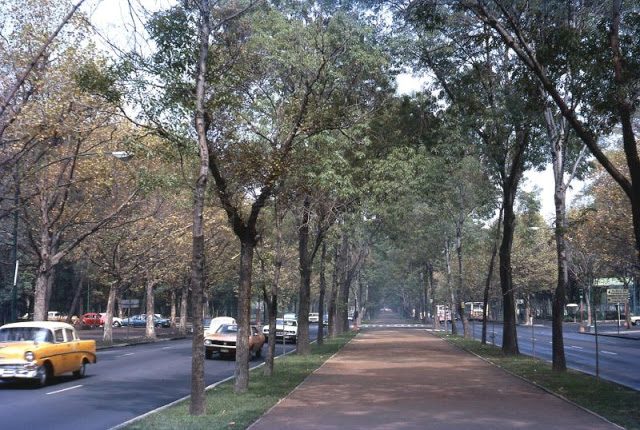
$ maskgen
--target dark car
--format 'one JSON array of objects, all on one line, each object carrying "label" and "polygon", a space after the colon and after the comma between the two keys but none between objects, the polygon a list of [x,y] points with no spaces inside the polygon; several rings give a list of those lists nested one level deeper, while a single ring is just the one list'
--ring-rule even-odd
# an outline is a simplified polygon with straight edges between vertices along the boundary
[{"label": "dark car", "polygon": [[[129,318],[123,318],[120,324],[123,326],[142,327],[146,327],[147,314],[141,314],[139,315],[135,315]],[[171,323],[169,319],[160,316],[156,314],[153,319],[155,327],[170,327]]]}]

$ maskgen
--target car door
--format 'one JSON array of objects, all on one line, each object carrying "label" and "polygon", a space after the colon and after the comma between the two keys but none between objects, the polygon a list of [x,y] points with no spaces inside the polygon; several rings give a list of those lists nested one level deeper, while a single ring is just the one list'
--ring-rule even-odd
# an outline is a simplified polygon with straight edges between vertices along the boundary
[{"label": "car door", "polygon": [[53,365],[55,374],[58,375],[69,372],[72,366],[73,344],[67,340],[64,328],[56,328],[54,331],[55,351],[51,358]]}]

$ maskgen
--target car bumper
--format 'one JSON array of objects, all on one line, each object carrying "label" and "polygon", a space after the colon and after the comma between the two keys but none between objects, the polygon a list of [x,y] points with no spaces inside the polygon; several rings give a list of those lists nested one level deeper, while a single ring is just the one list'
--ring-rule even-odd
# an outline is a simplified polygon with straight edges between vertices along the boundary
[{"label": "car bumper", "polygon": [[34,379],[38,377],[37,372],[38,367],[36,362],[32,363],[24,364],[6,364],[0,365],[0,379]]}]

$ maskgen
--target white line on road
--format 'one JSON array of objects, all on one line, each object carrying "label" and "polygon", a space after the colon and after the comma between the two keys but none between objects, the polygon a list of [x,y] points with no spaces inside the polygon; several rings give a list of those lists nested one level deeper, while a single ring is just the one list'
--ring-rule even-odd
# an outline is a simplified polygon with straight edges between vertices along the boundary
[{"label": "white line on road", "polygon": [[75,386],[59,390],[47,393],[46,393],[47,395],[60,393],[63,392],[71,390],[82,387],[84,385],[78,385],[76,386]]},{"label": "white line on road", "polygon": [[602,350],[601,349],[601,353],[605,354],[614,355],[618,355],[618,353]]},{"label": "white line on road", "polygon": [[584,349],[583,347],[575,346],[571,346],[571,348],[576,349],[580,349],[580,350]]},{"label": "white line on road", "polygon": [[134,353],[125,353],[127,354],[123,354],[115,356],[116,357],[122,357],[127,356],[134,355]]},{"label": "white line on road", "polygon": [[166,347],[160,348],[164,350],[168,349],[172,349],[175,347],[171,346]]}]

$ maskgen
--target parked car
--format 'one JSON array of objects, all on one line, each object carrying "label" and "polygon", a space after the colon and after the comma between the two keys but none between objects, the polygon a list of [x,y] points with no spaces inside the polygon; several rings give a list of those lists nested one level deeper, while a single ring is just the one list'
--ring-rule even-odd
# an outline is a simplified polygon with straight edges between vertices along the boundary
[{"label": "parked car", "polygon": [[[122,318],[116,317],[117,316],[112,316],[112,327],[121,327],[122,325]],[[106,321],[106,313],[100,313],[101,320],[101,324],[103,327]]]},{"label": "parked car", "polygon": [[632,325],[636,325],[640,324],[640,316],[630,315],[630,320]]},{"label": "parked car", "polygon": [[[293,319],[288,319],[276,319],[276,339],[284,339],[284,341],[291,341],[295,343],[297,342],[297,333],[298,329],[297,324],[297,320]],[[269,326],[265,325],[263,328],[263,333],[268,340],[269,332]]]},{"label": "parked car", "polygon": [[309,317],[308,319],[310,323],[319,323],[319,313],[309,313]]},{"label": "parked car", "polygon": [[82,315],[81,323],[85,326],[96,327],[105,325],[102,319],[101,314],[97,313],[86,313]]},{"label": "parked car", "polygon": [[47,316],[47,320],[50,321],[65,321],[66,319],[66,315],[58,311],[48,311]]},{"label": "parked car", "polygon": [[[125,318],[119,323],[123,326],[141,327],[145,327],[147,318],[146,314],[142,314],[138,315],[135,315],[129,318]],[[153,320],[155,327],[170,327],[171,325],[170,320],[166,318],[158,317],[158,314],[154,314]]]},{"label": "parked car", "polygon": [[80,340],[74,327],[70,324],[59,322],[36,321],[7,324],[0,328],[0,379],[7,380],[25,379],[33,381],[39,387],[46,385],[52,377],[72,372],[75,377],[79,378],[85,376],[86,364],[97,363],[95,340]]},{"label": "parked car", "polygon": [[[236,356],[238,328],[237,324],[223,324],[218,327],[217,331],[205,334],[204,344],[205,348],[205,358],[209,359],[212,358],[214,353],[218,353],[221,356]],[[265,340],[264,336],[257,326],[250,326],[249,345],[250,356],[260,357]]]}]

